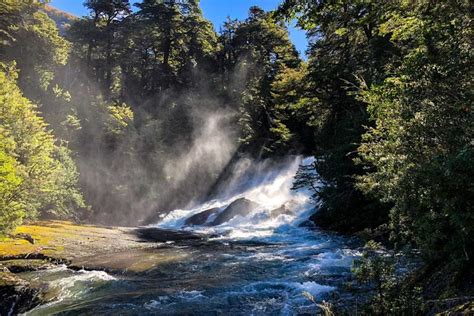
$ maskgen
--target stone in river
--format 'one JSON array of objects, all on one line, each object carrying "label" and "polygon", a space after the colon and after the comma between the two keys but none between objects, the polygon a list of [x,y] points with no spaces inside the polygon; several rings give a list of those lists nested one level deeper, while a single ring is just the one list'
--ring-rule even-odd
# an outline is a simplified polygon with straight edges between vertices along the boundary
[{"label": "stone in river", "polygon": [[245,216],[257,209],[261,207],[260,205],[245,198],[241,198],[236,200],[227,206],[216,218],[212,223],[212,225],[219,225],[229,221],[233,218],[239,215],[241,216]]},{"label": "stone in river", "polygon": [[189,226],[198,225],[202,225],[206,223],[210,216],[212,216],[219,212],[220,208],[213,208],[209,209],[193,215],[186,219],[185,224],[185,225]]},{"label": "stone in river", "polygon": [[278,208],[275,209],[270,212],[272,218],[273,217],[277,217],[280,215],[293,215],[295,214],[284,205],[283,205]]}]

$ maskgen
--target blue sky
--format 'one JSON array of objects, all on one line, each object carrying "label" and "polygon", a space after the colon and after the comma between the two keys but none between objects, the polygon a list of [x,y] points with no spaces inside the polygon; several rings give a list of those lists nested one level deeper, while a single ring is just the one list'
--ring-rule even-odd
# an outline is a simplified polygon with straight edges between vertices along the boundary
[{"label": "blue sky", "polygon": [[[248,9],[252,6],[256,5],[265,10],[271,10],[277,7],[280,1],[281,0],[201,0],[200,3],[204,14],[206,18],[212,21],[217,31],[219,31],[219,28],[229,15],[232,18],[243,19],[247,17]],[[83,6],[83,0],[52,0],[50,4],[55,7],[62,10],[78,16],[82,16],[87,15],[87,11]],[[291,39],[302,56],[304,56],[304,51],[306,50],[307,42],[304,32],[296,28],[290,26],[289,30]],[[130,2],[138,2],[133,0]]]}]

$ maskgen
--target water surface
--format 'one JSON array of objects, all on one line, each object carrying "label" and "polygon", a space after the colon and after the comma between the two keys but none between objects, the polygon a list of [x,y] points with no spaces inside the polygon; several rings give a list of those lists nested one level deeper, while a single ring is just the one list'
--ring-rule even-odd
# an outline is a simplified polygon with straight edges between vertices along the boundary
[{"label": "water surface", "polygon": [[[162,228],[191,230],[209,236],[204,240],[192,240],[166,243],[152,251],[161,252],[164,246],[174,260],[164,261],[153,269],[139,273],[110,274],[100,271],[72,271],[63,266],[47,271],[24,273],[25,278],[46,284],[55,300],[31,311],[30,315],[118,314],[123,315],[176,314],[211,315],[255,315],[264,314],[287,315],[311,313],[317,309],[302,293],[309,292],[319,300],[326,299],[336,296],[350,298],[343,285],[350,278],[350,267],[354,258],[359,254],[356,241],[308,227],[301,226],[315,207],[307,191],[291,191],[293,178],[300,163],[310,163],[311,159],[304,160],[300,157],[294,157],[278,164],[251,164],[246,161],[236,164],[232,175],[220,189],[218,194],[210,201],[181,210],[175,210],[164,216],[154,226]],[[188,217],[211,208],[218,208],[222,211],[232,202],[243,197],[259,204],[258,208],[243,216],[237,216],[219,226],[211,226],[213,218],[209,218],[204,225],[188,227],[183,224]],[[284,204],[292,213],[275,216],[271,211]]]}]

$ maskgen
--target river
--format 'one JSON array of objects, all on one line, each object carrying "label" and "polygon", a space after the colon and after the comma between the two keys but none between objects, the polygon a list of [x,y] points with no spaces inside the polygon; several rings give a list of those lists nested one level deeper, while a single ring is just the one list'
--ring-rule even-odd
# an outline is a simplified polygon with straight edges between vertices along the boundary
[{"label": "river", "polygon": [[[360,255],[358,241],[322,231],[304,224],[314,208],[309,191],[302,190],[298,191],[291,190],[293,179],[299,165],[311,163],[311,158],[292,157],[276,165],[262,164],[257,165],[244,161],[233,170],[234,174],[211,200],[185,209],[173,211],[163,216],[158,223],[150,226],[167,229],[192,231],[208,237],[203,241],[168,242],[168,246],[181,260],[165,263],[154,269],[140,273],[109,274],[102,271],[73,271],[62,265],[46,271],[22,273],[25,280],[46,282],[51,291],[56,292],[56,300],[35,308],[27,315],[90,315],[109,314],[132,315],[171,315],[176,314],[199,315],[289,315],[313,313],[318,309],[303,293],[308,292],[318,300],[336,298],[349,300],[352,294],[343,286],[350,278],[350,269],[353,259]],[[216,220],[231,203],[245,199],[254,203],[251,211],[240,214],[218,224]],[[193,216],[209,209],[215,210],[199,225],[185,224]]]}]

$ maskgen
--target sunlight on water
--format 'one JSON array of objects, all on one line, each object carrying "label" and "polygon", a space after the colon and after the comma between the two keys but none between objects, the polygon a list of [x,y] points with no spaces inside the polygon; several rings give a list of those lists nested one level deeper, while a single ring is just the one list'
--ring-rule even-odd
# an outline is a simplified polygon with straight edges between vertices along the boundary
[{"label": "sunlight on water", "polygon": [[39,281],[47,287],[47,292],[55,298],[51,302],[34,309],[24,315],[48,315],[51,311],[48,309],[61,303],[73,302],[77,299],[80,299],[85,296],[96,287],[106,284],[112,281],[116,281],[117,278],[103,271],[88,271],[84,270],[74,271],[67,268],[65,264],[48,270],[24,273],[23,277],[34,282]]},{"label": "sunlight on water", "polygon": [[[66,314],[108,314],[112,313],[138,315],[153,314],[165,315],[182,314],[206,315],[210,313],[235,314],[269,314],[290,315],[314,312],[314,305],[302,294],[307,291],[319,299],[341,290],[343,282],[350,276],[350,267],[354,258],[360,255],[357,249],[346,238],[300,226],[314,210],[310,192],[303,190],[291,190],[294,177],[300,165],[313,163],[313,159],[296,156],[279,163],[263,162],[254,164],[247,160],[238,162],[214,199],[193,208],[175,210],[165,215],[155,227],[178,230],[182,229],[203,233],[207,238],[194,244],[174,242],[167,244],[167,251],[187,252],[186,259],[162,264],[144,274],[133,277],[113,277],[102,271],[71,271],[63,267],[44,273],[32,274],[33,280],[41,275],[41,280],[60,293],[55,301],[32,310],[31,315],[47,315],[59,312]],[[214,226],[214,219],[224,212],[231,203],[243,198],[253,202],[251,211],[246,210]],[[189,217],[213,208],[219,208],[201,225],[192,226],[184,224]],[[280,214],[274,211],[284,205],[288,211]],[[159,253],[164,249],[155,249]]]},{"label": "sunlight on water", "polygon": [[[193,230],[204,233],[224,235],[228,238],[235,239],[244,239],[264,237],[270,237],[278,230],[294,228],[308,218],[314,207],[310,202],[310,192],[306,190],[291,191],[295,174],[301,164],[307,165],[312,163],[315,159],[296,156],[270,169],[266,166],[267,162],[259,163],[255,166],[251,166],[247,163],[242,163],[244,171],[235,169],[235,176],[228,181],[229,189],[221,188],[223,197],[210,201],[192,209],[179,209],[166,214],[156,226],[163,228]],[[220,225],[211,227],[207,225],[196,227],[185,227],[185,220],[191,216],[212,208],[221,208],[222,212],[229,204],[241,198],[245,198],[261,206],[244,216],[236,216],[230,220]],[[284,205],[292,213],[272,216],[272,211]],[[237,186],[241,191],[234,194],[229,193]]]}]

